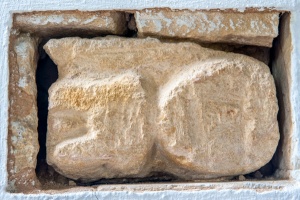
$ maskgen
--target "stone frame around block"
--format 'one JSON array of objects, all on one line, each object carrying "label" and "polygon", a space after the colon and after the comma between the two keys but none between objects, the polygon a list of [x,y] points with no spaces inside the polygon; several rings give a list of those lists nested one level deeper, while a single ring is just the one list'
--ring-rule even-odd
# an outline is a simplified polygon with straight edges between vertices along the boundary
[{"label": "stone frame around block", "polygon": [[[33,26],[29,23],[23,24],[14,24],[11,30],[9,52],[9,60],[10,74],[9,91],[10,109],[9,107],[8,158],[7,168],[8,174],[8,185],[7,190],[11,192],[27,192],[34,193],[40,190],[40,186],[35,174],[35,170],[36,160],[31,159],[36,157],[38,152],[37,138],[32,137],[32,134],[37,134],[37,125],[33,123],[29,127],[30,131],[23,135],[24,128],[19,128],[31,122],[38,122],[35,116],[37,111],[36,104],[36,91],[30,89],[35,87],[32,83],[33,81],[35,85],[35,73],[36,67],[29,64],[30,62],[37,64],[38,56],[38,44],[41,38],[61,37],[59,31],[65,24],[57,25],[57,29],[47,30],[47,26]],[[266,181],[266,185],[262,185],[256,181],[250,182],[229,182],[225,184],[228,189],[248,188],[270,190],[283,188],[287,185],[292,184],[292,178],[290,172],[292,170],[290,153],[292,144],[291,137],[292,132],[291,105],[289,100],[290,92],[290,75],[291,35],[289,30],[290,18],[290,14],[286,13],[281,17],[281,28],[279,38],[274,43],[276,47],[273,56],[272,71],[273,71],[277,89],[282,98],[278,97],[280,109],[279,124],[282,139],[276,154],[278,169],[275,175],[277,181]],[[190,190],[217,189],[221,183],[188,183],[183,185],[182,183],[172,183],[160,184],[150,184],[146,186],[134,185],[98,186],[96,190],[101,191],[118,191],[122,190],[143,191],[153,190],[160,191],[169,189],[180,190]],[[61,192],[74,192],[74,188],[62,190],[51,190],[50,192],[60,193]],[[17,135],[20,135],[19,139],[23,137],[28,137],[26,141],[30,140],[31,144],[19,142]],[[30,148],[31,154],[23,155],[22,148]],[[99,32],[92,30],[90,36],[98,35]],[[72,27],[65,29],[68,34],[72,33]],[[101,30],[102,35],[108,34],[111,32]],[[19,70],[21,65],[25,67],[28,71]],[[16,44],[23,46],[26,49],[16,48]],[[82,190],[92,190],[92,188],[86,188],[78,187]],[[59,13],[70,13],[73,11],[64,11]],[[84,35],[84,31],[79,31],[79,35]],[[20,126],[15,122],[23,123],[24,125]],[[23,168],[15,168],[23,164]],[[290,181],[279,181],[282,179],[287,179]],[[23,163],[30,162],[29,166]],[[29,60],[24,57],[26,53]],[[21,13],[12,16],[23,15]],[[120,35],[124,34],[121,29]],[[24,108],[28,109],[25,112]],[[30,15],[31,13],[25,13]],[[117,34],[112,32],[111,34]]]}]

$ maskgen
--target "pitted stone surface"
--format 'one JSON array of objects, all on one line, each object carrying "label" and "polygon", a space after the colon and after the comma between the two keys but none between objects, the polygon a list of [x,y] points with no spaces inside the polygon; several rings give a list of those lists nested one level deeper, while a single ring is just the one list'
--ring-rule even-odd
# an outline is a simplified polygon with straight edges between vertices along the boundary
[{"label": "pitted stone surface", "polygon": [[279,14],[278,12],[263,13],[261,12],[238,13],[217,11],[209,11],[167,10],[146,9],[146,10],[135,12],[136,22],[139,36],[152,36],[170,38],[187,38],[204,42],[227,42],[239,44],[246,44],[271,47],[273,39],[278,36]]},{"label": "pitted stone surface", "polygon": [[112,78],[97,80],[92,80],[84,77],[72,78],[64,78],[56,83],[49,91],[50,95],[48,137],[47,145],[49,154],[47,163],[56,165],[56,169],[63,174],[74,179],[78,178],[91,180],[100,178],[123,177],[134,175],[137,176],[148,174],[146,163],[151,157],[152,138],[147,127],[146,111],[147,105],[145,99],[145,93],[141,84],[140,77],[134,74],[122,74]]},{"label": "pitted stone surface", "polygon": [[58,66],[59,78],[49,89],[49,105],[47,151],[47,161],[60,173],[70,178],[88,181],[104,178],[129,177],[145,177],[152,171],[168,172],[184,179],[215,178],[243,174],[256,170],[268,162],[274,154],[279,138],[277,119],[278,109],[274,82],[267,65],[252,58],[242,55],[207,49],[193,43],[162,43],[156,39],[135,39],[112,37],[90,39],[68,38],[50,40],[44,47],[46,51]]},{"label": "pitted stone surface", "polygon": [[182,173],[176,168],[170,168],[171,172],[179,176],[192,177],[202,174],[204,178],[213,178],[225,175],[237,175],[237,169],[243,169],[249,172],[256,170],[266,163],[266,154],[269,160],[278,140],[278,125],[276,119],[278,108],[273,81],[268,68],[263,67],[255,62],[242,62],[238,59],[231,60],[226,57],[221,57],[210,61],[194,64],[189,70],[183,70],[174,76],[162,89],[159,97],[160,117],[160,126],[163,134],[158,135],[158,140],[165,158],[179,166],[187,172]]},{"label": "pitted stone surface", "polygon": [[126,26],[126,18],[124,13],[116,11],[117,12],[103,11],[86,12],[82,11],[66,11],[62,12],[58,11],[49,11],[45,12],[39,12],[29,13],[15,14],[13,23],[14,27],[18,29],[23,32],[27,32],[44,37],[66,35],[74,35],[74,33],[79,34],[89,35],[114,34],[121,35],[125,33],[127,29]]},{"label": "pitted stone surface", "polygon": [[36,163],[37,163],[36,159],[39,149],[37,128],[38,124],[37,109],[36,100],[37,96],[37,92],[35,78],[35,74],[37,63],[37,40],[26,35],[21,35],[13,41],[12,45],[10,63],[11,66],[10,71],[10,94],[9,92],[10,105],[9,109],[10,115],[9,114],[8,140],[10,147],[8,154],[8,167],[10,176],[9,179],[18,188],[22,187],[27,189],[32,188],[39,184],[35,174]]}]

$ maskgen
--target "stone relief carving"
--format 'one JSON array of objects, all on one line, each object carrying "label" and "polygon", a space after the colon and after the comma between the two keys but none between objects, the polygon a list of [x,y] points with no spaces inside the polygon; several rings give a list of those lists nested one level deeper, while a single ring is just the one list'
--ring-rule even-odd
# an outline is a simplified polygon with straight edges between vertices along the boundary
[{"label": "stone relief carving", "polygon": [[277,116],[278,108],[274,80],[267,65],[247,56],[208,49],[196,44],[187,42],[177,43],[164,43],[152,38],[142,39],[109,37],[91,39],[67,38],[50,40],[44,47],[46,51],[58,66],[59,78],[49,89],[49,105],[47,147],[47,162],[59,172],[69,178],[90,181],[102,178],[143,177],[154,171],[170,173],[183,179],[199,179],[214,178],[244,174],[257,170],[271,160],[277,146],[279,138]]}]

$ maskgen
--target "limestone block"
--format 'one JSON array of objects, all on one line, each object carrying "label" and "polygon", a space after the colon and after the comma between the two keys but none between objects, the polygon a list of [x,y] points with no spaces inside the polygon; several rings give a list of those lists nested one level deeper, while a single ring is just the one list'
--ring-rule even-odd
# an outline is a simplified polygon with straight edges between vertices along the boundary
[{"label": "limestone block", "polygon": [[246,62],[241,59],[224,56],[205,62],[194,64],[187,70],[183,70],[177,74],[162,88],[159,96],[160,118],[160,123],[162,134],[158,135],[158,140],[163,152],[164,157],[182,169],[171,167],[169,171],[183,178],[189,177],[206,178],[216,178],[222,176],[238,175],[238,170],[245,170],[246,173],[251,172],[261,167],[272,157],[279,139],[277,117],[278,108],[273,80],[268,68],[250,60]]},{"label": "limestone block", "polygon": [[261,12],[250,12],[242,13],[238,12],[212,11],[200,11],[178,10],[174,11],[170,10],[157,9],[148,9],[135,12],[136,23],[139,36],[152,36],[168,38],[187,38],[204,42],[219,42],[245,44],[271,47],[273,39],[278,36],[279,12],[274,12],[265,13]]},{"label": "limestone block", "polygon": [[27,32],[41,36],[45,37],[49,36],[72,35],[83,35],[87,36],[91,35],[110,34],[115,34],[120,35],[125,33],[126,29],[126,19],[125,14],[121,12],[99,11],[92,12],[74,11],[49,11],[45,12],[23,13],[13,15],[15,16],[13,21],[15,27],[22,31]]},{"label": "limestone block", "polygon": [[145,99],[145,92],[142,86],[139,76],[134,74],[122,74],[115,77],[99,80],[91,80],[89,77],[67,78],[62,77],[49,91],[49,107],[47,149],[49,153],[47,160],[50,165],[54,165],[58,171],[73,179],[86,179],[90,180],[104,178],[132,176],[132,175],[139,176],[148,174],[147,162],[151,159],[152,136],[147,127],[147,105]]},{"label": "limestone block", "polygon": [[9,93],[10,105],[9,109],[10,117],[9,115],[8,140],[10,149],[8,151],[8,163],[10,184],[18,188],[20,187],[27,188],[34,188],[38,183],[35,175],[36,161],[37,154],[39,149],[37,128],[38,124],[36,98],[37,88],[36,90],[35,74],[37,62],[37,41],[33,38],[23,35],[21,35],[14,39],[12,43],[12,48],[10,60],[10,80]]},{"label": "limestone block", "polygon": [[70,178],[88,181],[104,178],[127,177],[143,177],[154,171],[167,172],[184,179],[214,178],[244,174],[260,168],[272,158],[278,143],[279,137],[277,118],[278,107],[274,82],[268,66],[261,62],[247,56],[208,49],[190,42],[174,43],[163,43],[156,39],[150,38],[142,39],[110,37],[92,39],[68,38],[51,40],[43,47],[58,66],[59,79],[50,87],[47,146],[47,161],[60,173]]}]

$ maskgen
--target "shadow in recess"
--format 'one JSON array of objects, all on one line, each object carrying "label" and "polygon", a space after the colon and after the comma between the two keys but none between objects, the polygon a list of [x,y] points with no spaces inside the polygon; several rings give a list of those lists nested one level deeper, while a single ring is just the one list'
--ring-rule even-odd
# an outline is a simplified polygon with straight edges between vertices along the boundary
[{"label": "shadow in recess", "polygon": [[55,64],[46,53],[43,49],[43,45],[48,41],[44,39],[39,46],[39,58],[36,73],[37,96],[38,118],[38,136],[40,148],[37,158],[37,162],[36,173],[42,184],[48,171],[48,166],[46,162],[46,142],[47,128],[48,106],[48,90],[52,84],[57,80],[58,76],[58,72],[57,67]]}]

